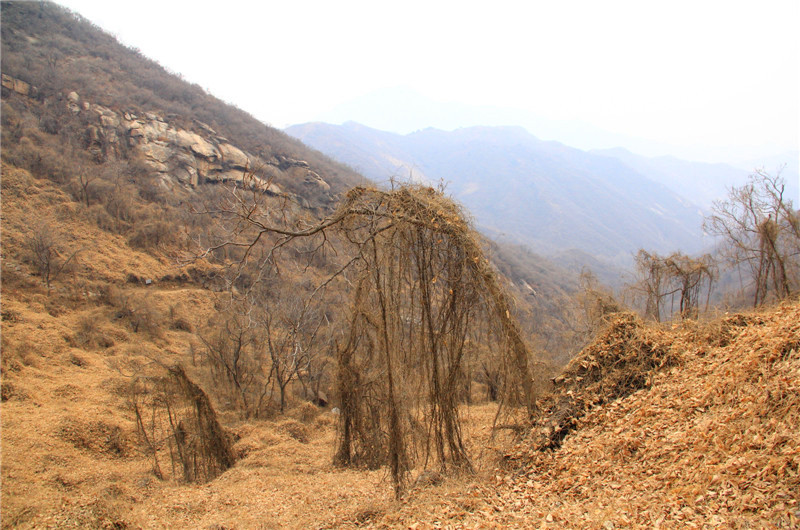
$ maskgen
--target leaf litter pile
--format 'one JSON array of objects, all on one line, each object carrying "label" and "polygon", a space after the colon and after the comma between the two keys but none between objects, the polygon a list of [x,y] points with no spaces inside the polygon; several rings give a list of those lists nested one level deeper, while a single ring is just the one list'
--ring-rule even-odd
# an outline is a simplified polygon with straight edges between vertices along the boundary
[{"label": "leaf litter pile", "polygon": [[377,526],[440,527],[663,528],[797,528],[800,520],[800,303],[792,302],[760,313],[731,315],[709,323],[686,322],[668,329],[645,325],[631,314],[614,314],[608,326],[555,380],[554,393],[539,402],[541,412],[528,436],[505,455],[509,465],[496,469],[488,484],[476,480],[457,493],[444,491],[438,499],[411,501]]},{"label": "leaf litter pile", "polygon": [[[540,519],[555,526],[645,527],[797,527],[800,521],[800,304],[795,302],[758,315],[735,315],[710,324],[688,322],[672,330],[645,329],[628,315],[622,315],[556,379],[556,388],[566,389],[573,417],[566,418],[562,408],[554,407],[556,417],[540,419],[529,440],[509,455],[523,470],[502,479],[497,502],[509,510],[508,523]],[[545,436],[540,429],[555,430],[568,424],[574,431],[553,451],[553,435]],[[627,335],[629,348],[619,341]]]},{"label": "leaf litter pile", "polygon": [[616,315],[605,331],[568,364],[563,373],[554,379],[554,392],[538,403],[538,415],[534,420],[535,427],[527,441],[528,448],[535,450],[554,449],[560,446],[562,439],[578,426],[581,417],[588,411],[603,404],[628,395],[651,384],[654,375],[661,370],[676,363],[677,357],[668,346],[658,331],[644,326],[640,319],[632,313],[622,313]]}]

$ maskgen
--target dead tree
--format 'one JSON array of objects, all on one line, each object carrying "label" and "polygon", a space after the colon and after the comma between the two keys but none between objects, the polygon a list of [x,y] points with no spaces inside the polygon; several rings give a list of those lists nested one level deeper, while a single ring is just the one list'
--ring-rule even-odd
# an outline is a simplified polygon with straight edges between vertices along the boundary
[{"label": "dead tree", "polygon": [[300,378],[301,371],[307,369],[315,356],[313,349],[323,320],[311,307],[310,297],[300,298],[301,294],[295,292],[293,296],[283,295],[270,301],[263,301],[261,323],[265,331],[265,339],[270,362],[271,378],[278,387],[280,413],[284,412],[286,406],[287,388],[292,381]]},{"label": "dead tree", "polygon": [[49,293],[51,288],[51,283],[63,272],[68,268],[81,250],[71,251],[67,257],[62,256],[67,253],[61,251],[64,237],[48,221],[40,221],[34,225],[33,231],[25,238],[25,245],[28,251],[28,259],[38,272]]},{"label": "dead tree", "polygon": [[589,269],[583,269],[579,277],[580,289],[575,297],[580,309],[579,313],[583,326],[578,332],[582,342],[588,339],[603,323],[610,314],[621,312],[623,309],[610,290],[601,285],[596,276]]},{"label": "dead tree", "polygon": [[[679,314],[681,318],[696,318],[699,308],[699,297],[703,287],[707,286],[708,300],[715,275],[715,270],[712,259],[708,254],[696,259],[676,251],[667,257],[641,250],[636,255],[636,264],[639,280],[631,288],[645,298],[645,316],[657,321],[674,313],[674,297],[679,297]],[[673,299],[673,304],[669,307],[665,307],[667,299]]]},{"label": "dead tree", "polygon": [[210,370],[213,381],[227,392],[236,408],[243,413],[244,417],[258,416],[260,405],[258,398],[258,389],[263,386],[264,343],[263,336],[257,322],[252,305],[241,302],[226,305],[222,314],[228,315],[217,322],[209,322],[209,331],[198,334],[205,347],[205,360]]},{"label": "dead tree", "polygon": [[704,222],[705,229],[720,237],[722,245],[721,250],[731,265],[737,267],[744,266],[748,268],[752,277],[753,305],[757,306],[767,300],[771,294],[778,299],[789,297],[798,287],[798,257],[800,253],[800,217],[793,207],[791,201],[784,196],[784,183],[779,172],[774,176],[757,169],[745,186],[731,189],[727,200],[715,202],[712,213]]},{"label": "dead tree", "polygon": [[664,265],[667,271],[671,285],[673,286],[672,291],[679,294],[679,313],[682,318],[697,318],[699,307],[699,297],[704,285],[707,287],[706,305],[710,295],[712,286],[716,275],[714,264],[710,255],[704,255],[699,258],[692,258],[681,253],[673,253],[664,260]]},{"label": "dead tree", "polygon": [[660,322],[663,314],[663,303],[665,298],[675,292],[669,288],[667,269],[665,259],[653,253],[640,249],[635,258],[636,269],[639,277],[638,281],[631,288],[645,298],[645,317]]}]

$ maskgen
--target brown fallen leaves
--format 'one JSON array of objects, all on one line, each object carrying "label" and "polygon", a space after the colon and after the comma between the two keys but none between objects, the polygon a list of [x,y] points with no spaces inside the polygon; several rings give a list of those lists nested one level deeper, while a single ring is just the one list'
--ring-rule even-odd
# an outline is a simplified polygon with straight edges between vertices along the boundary
[{"label": "brown fallen leaves", "polygon": [[[519,495],[540,504],[558,503],[551,515],[564,521],[566,526],[643,526],[728,527],[763,526],[796,527],[800,519],[800,340],[800,303],[789,303],[754,318],[730,317],[723,327],[687,323],[667,333],[666,348],[681,359],[680,364],[653,375],[653,387],[641,389],[620,400],[599,404],[576,422],[576,429],[557,451],[531,453],[524,472],[508,486],[511,496]],[[719,328],[727,335],[723,341],[715,333]]]},{"label": "brown fallen leaves", "polygon": [[[511,466],[495,472],[493,478],[463,486],[466,493],[443,495],[436,500],[412,499],[398,511],[370,524],[381,527],[446,528],[796,528],[800,523],[800,387],[800,303],[793,302],[752,315],[736,315],[708,323],[687,322],[668,330],[647,327],[628,317],[616,322],[568,367],[557,385],[572,381],[567,391],[591,405],[580,410],[573,429],[556,449],[532,450],[530,439],[510,451]],[[644,366],[630,361],[648,349],[656,352],[646,385],[609,397],[622,388],[618,382],[634,380],[612,372],[622,366]],[[461,499],[472,498],[472,509],[454,512]],[[592,375],[592,370],[605,370],[606,381]],[[617,359],[609,363],[611,351],[617,351]],[[574,384],[580,376],[585,387]]]},{"label": "brown fallen leaves", "polygon": [[518,459],[529,452],[558,448],[565,436],[578,427],[581,418],[595,407],[626,396],[640,389],[650,386],[654,375],[661,370],[678,362],[679,354],[670,347],[671,338],[661,331],[647,326],[633,313],[619,313],[612,316],[607,328],[596,337],[594,341],[569,363],[562,373],[554,379],[554,390],[538,402],[538,416],[534,418],[534,426],[527,438],[515,455]]}]

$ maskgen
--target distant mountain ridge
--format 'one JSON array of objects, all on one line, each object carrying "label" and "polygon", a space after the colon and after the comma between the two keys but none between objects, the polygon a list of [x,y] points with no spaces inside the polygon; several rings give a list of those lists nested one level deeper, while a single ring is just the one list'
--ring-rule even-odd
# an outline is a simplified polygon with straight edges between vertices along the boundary
[{"label": "distant mountain ridge", "polygon": [[592,153],[615,158],[647,177],[666,186],[676,193],[685,196],[706,210],[709,211],[714,201],[726,198],[731,187],[743,185],[747,180],[748,175],[758,168],[770,172],[777,171],[782,164],[786,164],[782,174],[785,180],[787,197],[798,205],[798,191],[797,162],[791,153],[787,153],[780,157],[774,157],[771,164],[760,161],[753,161],[747,169],[726,164],[685,161],[672,156],[646,157],[631,152],[623,148],[591,150]]},{"label": "distant mountain ridge", "polygon": [[322,152],[353,167],[374,180],[384,181],[391,177],[421,179],[431,182],[443,181],[452,195],[468,207],[483,230],[496,237],[527,245],[535,251],[551,255],[575,249],[621,264],[629,263],[633,253],[641,247],[664,253],[678,249],[693,253],[703,248],[702,213],[698,207],[661,184],[648,179],[618,159],[572,148],[556,142],[541,141],[521,127],[468,127],[448,132],[431,128],[404,135],[376,130],[354,122],[341,125],[311,123],[289,127],[284,131]]},{"label": "distant mountain ridge", "polygon": [[[649,157],[668,155],[691,161],[722,162],[749,172],[755,168],[764,166],[768,170],[787,164],[787,181],[799,182],[797,148],[785,153],[785,148],[766,145],[715,145],[715,138],[707,138],[706,145],[686,144],[678,140],[669,141],[607,129],[577,118],[558,117],[522,108],[507,106],[503,101],[486,104],[475,104],[453,101],[449,95],[443,99],[421,93],[405,85],[380,88],[355,97],[315,116],[311,121],[338,124],[354,121],[376,129],[406,134],[429,127],[447,130],[476,126],[521,126],[540,139],[557,141],[583,150],[610,149],[623,146],[628,150]],[[796,193],[792,198],[797,203],[799,198]]]}]

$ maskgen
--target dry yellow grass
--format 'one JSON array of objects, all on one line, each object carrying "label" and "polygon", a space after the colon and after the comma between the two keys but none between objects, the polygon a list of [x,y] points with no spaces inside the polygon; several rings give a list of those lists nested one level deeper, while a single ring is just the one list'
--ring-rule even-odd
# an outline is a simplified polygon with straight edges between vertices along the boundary
[{"label": "dry yellow grass", "polygon": [[[213,311],[213,294],[197,286],[127,284],[127,274],[149,277],[175,273],[174,261],[132,250],[124,239],[100,231],[72,208],[70,199],[46,182],[4,166],[3,185],[2,400],[2,527],[7,528],[326,528],[370,527],[433,528],[551,527],[600,528],[625,527],[796,527],[800,522],[800,437],[800,302],[748,315],[729,317],[704,325],[689,323],[673,328],[646,331],[678,361],[652,376],[652,385],[618,400],[589,409],[559,449],[548,453],[512,449],[507,436],[489,437],[495,406],[481,405],[464,409],[466,440],[478,470],[475,475],[423,479],[400,501],[395,501],[387,471],[342,470],[331,466],[336,417],[305,405],[280,418],[243,422],[228,412],[221,414],[223,425],[238,436],[234,449],[240,458],[234,467],[207,484],[182,484],[157,479],[139,441],[125,391],[133,374],[156,361],[167,364],[179,361],[190,367],[194,333]],[[75,274],[58,280],[49,294],[20,255],[30,216],[50,208],[62,213],[55,218],[71,243],[85,248]],[[155,329],[134,331],[125,319],[115,317],[115,306],[74,288],[75,283],[86,286],[115,285],[115,296],[146,303],[157,316]],[[501,465],[500,454],[518,455],[512,465]],[[199,371],[191,374],[203,384]]]},{"label": "dry yellow grass", "polygon": [[[2,411],[3,486],[2,490],[3,526],[23,528],[53,527],[66,528],[111,527],[117,523],[134,527],[175,528],[218,527],[233,528],[296,528],[358,526],[397,510],[387,472],[336,469],[332,465],[336,418],[329,412],[298,411],[295,419],[288,417],[244,423],[231,419],[227,426],[240,437],[234,447],[240,458],[235,467],[208,484],[190,485],[158,481],[150,471],[150,462],[137,442],[133,419],[125,398],[126,376],[158,355],[162,361],[184,359],[178,349],[187,342],[168,335],[158,340],[159,346],[122,329],[113,328],[128,339],[108,348],[84,349],[68,346],[71,327],[76,325],[81,311],[54,317],[45,312],[32,310],[12,298],[3,308],[15,312],[15,322],[4,322],[4,335],[14,346],[22,335],[30,337],[36,348],[27,364],[19,361],[4,375],[4,384],[12,385]],[[487,439],[494,408],[486,405],[466,412],[476,430],[470,440],[478,447]],[[432,487],[438,492],[448,485]],[[440,493],[425,493],[427,499]]]},{"label": "dry yellow grass", "polygon": [[[390,481],[385,471],[342,470],[331,466],[336,417],[307,404],[275,420],[243,423],[230,414],[222,414],[228,428],[241,437],[233,447],[241,457],[235,467],[210,483],[198,486],[158,480],[152,473],[150,461],[138,439],[127,392],[132,376],[156,362],[191,364],[192,329],[199,329],[213,311],[213,293],[195,286],[129,284],[128,274],[149,279],[175,273],[175,261],[131,249],[124,238],[105,233],[82,215],[73,201],[48,181],[32,179],[27,172],[4,166],[3,170],[2,415],[2,524],[4,528],[202,527],[277,528],[333,527],[364,524],[396,509]],[[38,212],[58,212],[49,221],[64,237],[64,246],[81,249],[79,265],[71,275],[58,277],[49,293],[24,256],[24,241]],[[122,304],[145,304],[156,316],[154,329],[134,331],[118,310]],[[494,409],[485,407],[468,413],[485,441]],[[180,318],[181,326],[170,324]]]},{"label": "dry yellow grass", "polygon": [[101,282],[123,282],[129,273],[154,279],[173,272],[178,268],[175,262],[164,257],[158,259],[151,254],[131,251],[124,237],[101,230],[88,216],[87,212],[62,191],[48,181],[35,179],[26,171],[3,164],[2,169],[2,202],[3,246],[4,272],[16,271],[19,267],[25,238],[43,222],[57,238],[57,242],[69,252],[77,251],[77,277],[93,284]]}]

